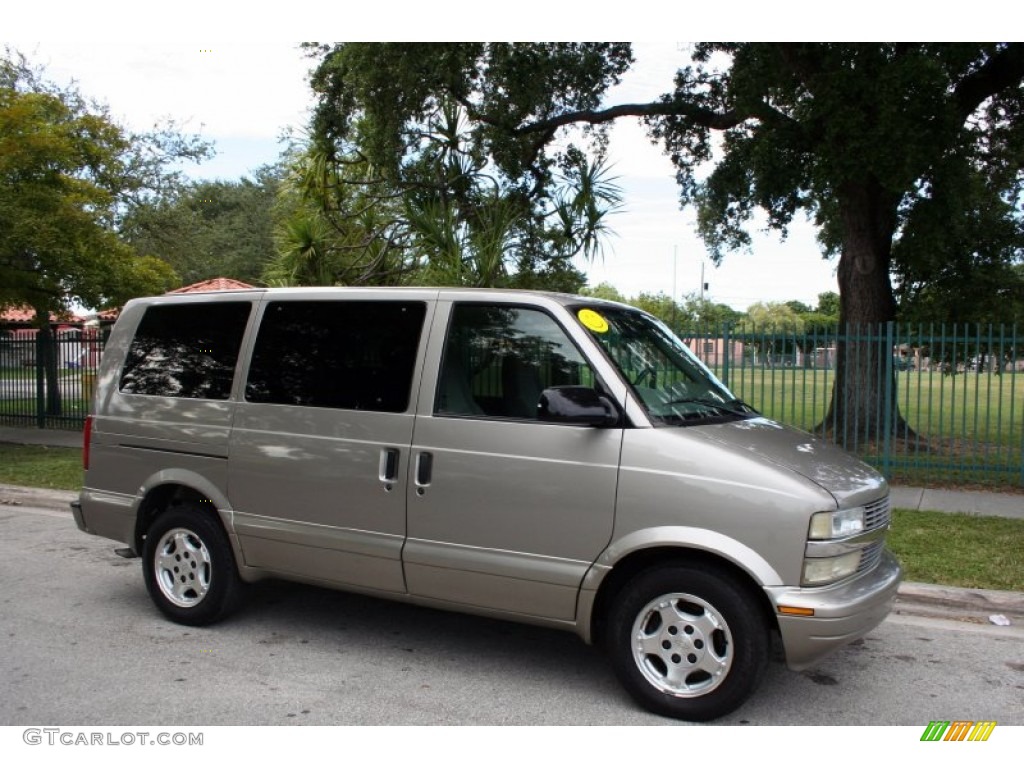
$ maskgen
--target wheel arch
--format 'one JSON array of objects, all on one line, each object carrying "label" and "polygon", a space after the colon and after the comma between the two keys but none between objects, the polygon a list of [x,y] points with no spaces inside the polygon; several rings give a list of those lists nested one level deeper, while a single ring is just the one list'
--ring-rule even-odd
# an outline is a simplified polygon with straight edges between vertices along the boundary
[{"label": "wheel arch", "polygon": [[201,476],[188,473],[182,476],[172,471],[165,471],[153,477],[140,491],[136,508],[133,547],[136,553],[141,553],[146,534],[155,519],[162,513],[176,505],[185,503],[194,504],[216,521],[230,541],[234,539],[225,521],[223,510],[229,510],[229,504],[213,483]]},{"label": "wheel arch", "polygon": [[616,597],[626,585],[641,573],[663,566],[674,564],[703,567],[728,574],[752,599],[755,605],[759,606],[766,627],[772,630],[778,630],[778,624],[770,598],[754,576],[731,559],[719,553],[691,546],[665,545],[655,545],[635,549],[622,556],[610,569],[603,569],[603,575],[593,595],[589,618],[581,629],[585,632],[584,639],[590,642],[602,642],[609,611]]}]

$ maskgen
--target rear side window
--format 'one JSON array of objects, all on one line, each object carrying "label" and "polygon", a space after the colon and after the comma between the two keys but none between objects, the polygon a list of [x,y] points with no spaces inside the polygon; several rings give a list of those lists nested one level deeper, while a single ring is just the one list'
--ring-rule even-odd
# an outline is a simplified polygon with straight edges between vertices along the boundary
[{"label": "rear side window", "polygon": [[249,402],[385,412],[403,412],[408,408],[416,356],[426,311],[425,303],[397,301],[285,301],[268,303],[259,329],[250,366],[245,396]]},{"label": "rear side window", "polygon": [[235,367],[251,307],[251,302],[218,302],[153,305],[146,310],[128,352],[120,381],[120,391],[124,393],[172,397],[224,400],[230,396]]}]

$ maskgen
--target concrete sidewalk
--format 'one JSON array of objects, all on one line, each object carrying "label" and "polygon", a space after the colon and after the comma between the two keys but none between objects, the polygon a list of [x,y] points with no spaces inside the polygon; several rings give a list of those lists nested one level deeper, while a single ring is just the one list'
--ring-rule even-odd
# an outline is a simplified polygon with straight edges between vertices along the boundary
[{"label": "concrete sidewalk", "polygon": [[[1024,492],[1018,493],[932,489],[904,486],[891,486],[891,498],[893,508],[961,513],[983,516],[995,516],[1024,519]],[[0,426],[0,443],[10,443],[78,448],[82,448],[82,437],[80,431],[22,428]]]},{"label": "concrete sidewalk", "polygon": [[891,486],[891,504],[893,508],[954,513],[962,513],[980,516],[994,516],[1024,519],[1024,493],[1011,493],[988,491],[941,489],[932,489],[904,486]]}]

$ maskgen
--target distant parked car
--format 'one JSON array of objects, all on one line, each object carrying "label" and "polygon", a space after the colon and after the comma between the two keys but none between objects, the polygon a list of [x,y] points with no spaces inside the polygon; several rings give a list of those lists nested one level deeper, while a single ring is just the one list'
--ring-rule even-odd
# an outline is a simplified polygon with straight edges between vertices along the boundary
[{"label": "distant parked car", "polygon": [[995,371],[999,369],[999,359],[997,355],[991,354],[979,354],[971,358],[967,365],[967,370],[980,372],[989,371]]}]

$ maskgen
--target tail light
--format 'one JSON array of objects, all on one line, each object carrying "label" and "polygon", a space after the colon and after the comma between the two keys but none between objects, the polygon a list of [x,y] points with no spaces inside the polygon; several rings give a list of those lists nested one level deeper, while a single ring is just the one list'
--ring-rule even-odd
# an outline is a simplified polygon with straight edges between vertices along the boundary
[{"label": "tail light", "polygon": [[87,471],[89,469],[90,455],[91,433],[92,428],[93,416],[89,414],[86,418],[83,430],[83,451],[82,455],[83,465],[83,469]]}]

